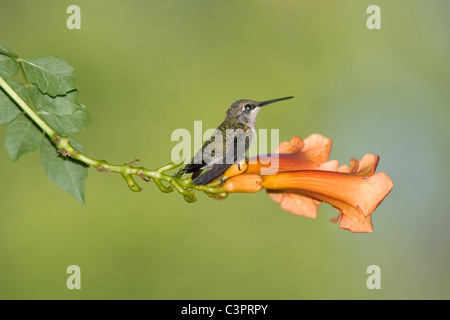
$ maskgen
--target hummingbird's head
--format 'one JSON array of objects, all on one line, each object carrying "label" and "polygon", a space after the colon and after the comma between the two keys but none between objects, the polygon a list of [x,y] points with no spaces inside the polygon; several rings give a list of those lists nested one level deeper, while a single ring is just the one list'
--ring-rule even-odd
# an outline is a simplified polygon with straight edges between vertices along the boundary
[{"label": "hummingbird's head", "polygon": [[229,108],[226,115],[226,119],[235,121],[246,124],[252,128],[255,128],[256,121],[257,115],[261,108],[269,104],[276,102],[293,98],[292,96],[263,101],[257,101],[246,99],[241,99],[234,102]]}]

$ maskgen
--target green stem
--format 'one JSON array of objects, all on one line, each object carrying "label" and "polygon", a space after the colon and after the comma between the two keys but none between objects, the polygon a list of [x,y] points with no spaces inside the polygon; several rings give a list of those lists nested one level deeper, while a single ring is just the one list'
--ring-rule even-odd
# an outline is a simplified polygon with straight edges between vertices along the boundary
[{"label": "green stem", "polygon": [[[197,185],[193,184],[191,178],[182,179],[172,175],[165,174],[166,171],[174,169],[182,165],[182,161],[175,163],[170,163],[156,170],[151,170],[141,167],[135,167],[130,164],[117,165],[111,164],[103,160],[96,160],[84,154],[72,146],[67,136],[63,136],[54,130],[43,120],[38,115],[33,109],[29,107],[26,103],[7,83],[0,75],[0,86],[6,93],[17,105],[37,126],[43,130],[56,146],[58,152],[65,156],[69,156],[75,159],[95,168],[101,172],[112,172],[121,174],[129,187],[133,191],[140,191],[142,190],[131,176],[138,176],[147,182],[153,179],[162,192],[171,192],[175,189],[182,195],[187,202],[192,202],[197,201],[193,191],[203,191],[209,195],[212,194],[224,198],[228,195],[222,187],[215,187],[204,185]],[[168,187],[163,185],[162,180],[171,185]]]},{"label": "green stem", "polygon": [[0,75],[0,86],[10,97],[18,106],[21,110],[27,114],[36,125],[40,128],[53,140],[57,133],[29,107],[26,103],[8,84]]}]

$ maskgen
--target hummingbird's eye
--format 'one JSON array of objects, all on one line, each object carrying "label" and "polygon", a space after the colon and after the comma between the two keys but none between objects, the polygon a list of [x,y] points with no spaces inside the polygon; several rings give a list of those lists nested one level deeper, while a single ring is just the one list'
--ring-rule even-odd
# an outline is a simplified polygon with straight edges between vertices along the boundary
[{"label": "hummingbird's eye", "polygon": [[244,106],[245,110],[249,111],[249,110],[253,109],[253,106],[251,104],[247,104]]}]

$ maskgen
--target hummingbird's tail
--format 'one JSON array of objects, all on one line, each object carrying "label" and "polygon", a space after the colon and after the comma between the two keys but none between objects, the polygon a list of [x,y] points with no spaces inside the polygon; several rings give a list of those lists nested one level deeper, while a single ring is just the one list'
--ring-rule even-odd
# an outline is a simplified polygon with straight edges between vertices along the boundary
[{"label": "hummingbird's tail", "polygon": [[188,174],[192,174],[191,178],[194,180],[195,179],[202,173],[206,163],[202,163],[198,164],[194,163],[190,163],[186,165],[180,172]]}]

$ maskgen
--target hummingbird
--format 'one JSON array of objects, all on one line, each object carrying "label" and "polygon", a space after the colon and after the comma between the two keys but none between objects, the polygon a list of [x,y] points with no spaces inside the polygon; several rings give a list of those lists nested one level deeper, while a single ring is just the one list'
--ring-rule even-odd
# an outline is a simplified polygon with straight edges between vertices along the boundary
[{"label": "hummingbird", "polygon": [[215,179],[220,177],[232,164],[239,163],[242,159],[246,158],[246,153],[250,146],[256,133],[255,128],[257,115],[264,106],[280,101],[291,99],[294,96],[290,96],[281,98],[263,101],[257,101],[246,99],[240,99],[231,104],[226,113],[225,119],[217,128],[212,135],[197,152],[191,160],[180,172],[190,174],[194,184],[199,185],[207,184]]}]

